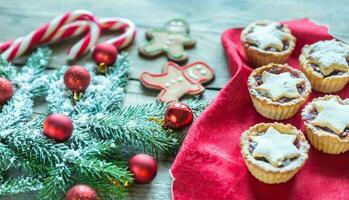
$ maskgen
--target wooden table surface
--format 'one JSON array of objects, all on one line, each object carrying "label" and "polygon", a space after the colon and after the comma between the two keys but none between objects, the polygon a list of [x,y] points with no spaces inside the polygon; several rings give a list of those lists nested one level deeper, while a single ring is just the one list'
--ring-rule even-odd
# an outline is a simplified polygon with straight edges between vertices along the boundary
[{"label": "wooden table surface", "polygon": [[[240,27],[259,19],[283,20],[296,19],[307,17],[319,23],[327,24],[330,28],[331,33],[342,40],[349,41],[348,23],[349,19],[348,11],[349,5],[346,0],[331,1],[323,0],[319,1],[291,0],[278,1],[272,0],[257,1],[251,0],[243,0],[239,1],[229,0],[204,1],[200,0],[195,1],[181,0],[172,1],[156,0],[86,0],[64,1],[35,0],[29,1],[8,0],[0,2],[0,41],[11,39],[28,33],[59,14],[76,9],[84,9],[89,10],[99,17],[126,17],[135,22],[138,28],[138,34],[135,43],[125,51],[130,53],[131,63],[131,77],[127,87],[127,95],[124,101],[126,105],[151,102],[155,100],[156,92],[142,88],[138,80],[139,74],[144,71],[160,72],[162,66],[167,60],[163,57],[148,61],[138,56],[137,48],[144,43],[144,34],[146,29],[160,26],[168,20],[175,17],[180,17],[187,20],[190,24],[192,36],[197,40],[197,46],[193,49],[188,51],[190,58],[189,62],[203,60],[216,69],[216,79],[208,85],[204,97],[212,100],[229,79],[229,75],[224,52],[222,48],[220,38],[223,31],[232,27]],[[156,179],[150,184],[142,186],[136,185],[131,187],[129,199],[171,199],[171,179],[168,172],[173,159],[163,159],[159,161],[159,170]],[[67,49],[74,41],[53,45],[53,60],[50,67],[55,68],[67,64],[65,53]],[[10,198],[5,197],[0,199],[34,199],[34,193]],[[37,104],[36,111],[42,113],[46,112],[46,104]],[[73,64],[83,64],[91,61],[88,55]],[[23,60],[16,60],[16,64],[22,64]],[[107,39],[102,37],[101,41]]]}]

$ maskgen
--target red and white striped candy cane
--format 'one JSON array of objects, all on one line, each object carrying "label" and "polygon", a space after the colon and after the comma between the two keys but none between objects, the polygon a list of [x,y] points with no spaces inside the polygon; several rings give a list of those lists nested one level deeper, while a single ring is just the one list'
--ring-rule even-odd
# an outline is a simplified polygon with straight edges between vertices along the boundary
[{"label": "red and white striped candy cane", "polygon": [[[0,44],[0,50],[4,51],[1,55],[4,59],[8,60],[12,60],[17,57],[21,55],[34,46],[40,44],[49,42],[54,36],[61,27],[77,20],[88,20],[91,31],[88,32],[86,36],[75,45],[73,47],[74,49],[70,51],[72,52],[69,58],[73,58],[77,57],[81,55],[92,47],[97,42],[100,32],[99,27],[95,18],[93,14],[88,11],[82,10],[76,10],[56,17],[48,23],[40,27],[34,31],[27,35],[16,39],[12,41],[7,42]],[[74,50],[79,48],[79,51]]]},{"label": "red and white striped candy cane", "polygon": [[120,31],[124,32],[120,35],[116,37],[106,41],[106,43],[113,44],[116,48],[121,49],[127,47],[134,39],[136,35],[136,29],[135,24],[131,21],[127,19],[123,18],[104,18],[99,20],[100,25],[103,31],[105,30],[108,31]]},{"label": "red and white striped candy cane", "polygon": [[[97,21],[98,25],[93,21],[87,21],[79,20],[63,25],[54,32],[49,39],[44,42],[51,43],[70,38],[87,32],[87,35],[70,49],[68,51],[68,59],[75,59],[81,56],[95,45],[97,41],[100,34],[100,28],[105,31],[120,31],[124,33],[105,42],[108,43],[113,44],[116,48],[121,49],[127,47],[134,40],[136,33],[136,28],[133,22],[127,19],[123,18],[104,18]],[[0,45],[0,51],[4,51],[7,50],[14,44],[13,41],[9,41]]]},{"label": "red and white striped candy cane", "polygon": [[[122,49],[128,46],[134,39],[136,35],[136,29],[135,24],[131,21],[127,19],[123,18],[101,18],[98,22],[102,31],[119,31],[123,33],[116,37],[110,39],[105,42],[111,44],[112,44],[118,49]],[[56,35],[52,38],[52,42],[71,37],[81,34],[89,30],[89,26],[88,22],[84,21],[75,21],[75,22],[62,26],[62,28],[57,31]]]},{"label": "red and white striped candy cane", "polygon": [[[99,25],[102,31],[118,31],[122,32],[122,34],[110,39],[105,42],[111,44],[112,44],[118,49],[122,49],[126,47],[131,44],[134,39],[136,35],[136,29],[135,24],[131,21],[127,19],[123,18],[103,18],[98,21]],[[52,42],[81,34],[90,29],[90,25],[89,22],[83,21],[77,21],[70,24],[64,25],[57,33],[52,39]],[[76,49],[74,45],[68,52],[68,58],[73,59],[80,56],[79,51],[82,49],[77,48]],[[93,45],[92,43],[90,47]]]}]

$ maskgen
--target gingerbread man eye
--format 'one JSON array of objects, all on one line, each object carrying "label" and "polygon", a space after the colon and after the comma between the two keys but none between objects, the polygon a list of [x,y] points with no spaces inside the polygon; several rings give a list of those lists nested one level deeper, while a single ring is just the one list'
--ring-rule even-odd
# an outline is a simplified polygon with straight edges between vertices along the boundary
[{"label": "gingerbread man eye", "polygon": [[195,67],[197,70],[201,70],[202,68],[202,66],[200,65],[196,65]]},{"label": "gingerbread man eye", "polygon": [[207,70],[203,69],[201,69],[200,72],[201,75],[206,75],[207,74]]}]

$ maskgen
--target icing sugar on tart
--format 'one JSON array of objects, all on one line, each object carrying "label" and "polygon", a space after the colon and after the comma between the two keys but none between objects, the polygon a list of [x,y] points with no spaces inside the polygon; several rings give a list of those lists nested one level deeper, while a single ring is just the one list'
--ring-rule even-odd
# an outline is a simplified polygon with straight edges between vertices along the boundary
[{"label": "icing sugar on tart", "polygon": [[300,94],[297,88],[297,84],[304,83],[305,81],[304,79],[300,78],[292,77],[290,73],[291,72],[284,72],[279,74],[275,74],[264,71],[262,75],[263,84],[256,87],[256,91],[266,92],[270,98],[271,98],[275,101],[276,101],[283,97],[292,98],[296,98],[300,96]]},{"label": "icing sugar on tart", "polygon": [[283,31],[280,28],[281,25],[278,23],[272,22],[270,23],[265,25],[257,24],[254,26],[250,33],[247,34],[246,37],[247,42],[257,45],[260,49],[266,50],[269,48],[273,48],[279,51],[281,51],[284,49],[284,45],[283,41],[290,37],[290,34]]},{"label": "icing sugar on tart", "polygon": [[252,154],[256,158],[262,157],[266,159],[270,163],[274,166],[281,166],[286,159],[291,159],[299,156],[300,152],[294,144],[296,139],[296,135],[282,134],[274,128],[271,125],[264,134],[259,136],[253,136],[252,141],[256,142],[256,147]]},{"label": "icing sugar on tart", "polygon": [[326,41],[321,41],[309,46],[308,48],[309,58],[310,62],[318,65],[321,73],[324,75],[329,75],[336,70],[344,72],[348,72],[349,70],[348,59],[349,61],[349,46],[341,42],[339,42],[335,40],[330,40]]}]

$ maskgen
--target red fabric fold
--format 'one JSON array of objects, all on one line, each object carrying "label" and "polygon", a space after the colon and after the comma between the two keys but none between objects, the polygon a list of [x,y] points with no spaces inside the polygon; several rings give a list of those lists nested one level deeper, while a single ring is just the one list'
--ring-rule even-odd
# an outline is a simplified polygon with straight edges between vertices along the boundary
[{"label": "red fabric fold", "polygon": [[[273,185],[261,183],[250,174],[244,162],[240,152],[239,141],[241,133],[253,125],[260,122],[273,122],[259,115],[254,109],[247,90],[247,78],[252,70],[246,61],[240,39],[241,28],[226,30],[222,36],[222,42],[227,56],[230,72],[232,77],[216,98],[192,126],[171,169],[173,179],[173,196],[175,200],[208,199],[220,200],[245,199],[295,199],[299,200],[340,199],[349,199],[349,152],[339,155],[330,155],[322,153],[312,148],[309,153],[309,158],[302,169],[288,183]],[[289,26],[293,34],[297,39],[296,48],[290,58],[288,63],[295,68],[299,68],[298,58],[301,48],[306,44],[310,44],[322,40],[326,40],[334,38],[328,32],[327,27],[315,24],[307,19],[283,22]],[[305,132],[299,111],[295,116],[282,122],[292,124]],[[337,94],[343,98],[349,98],[349,86]],[[310,99],[324,95],[312,91]]]}]

